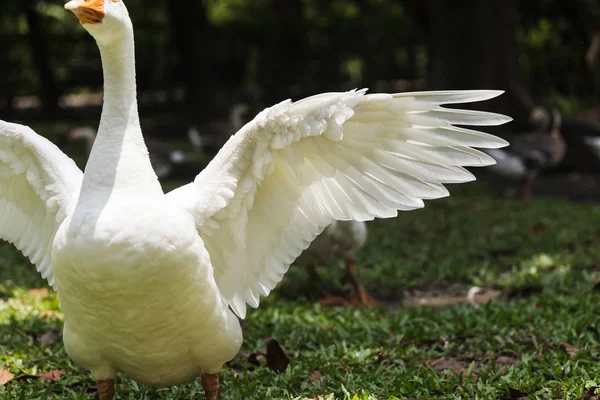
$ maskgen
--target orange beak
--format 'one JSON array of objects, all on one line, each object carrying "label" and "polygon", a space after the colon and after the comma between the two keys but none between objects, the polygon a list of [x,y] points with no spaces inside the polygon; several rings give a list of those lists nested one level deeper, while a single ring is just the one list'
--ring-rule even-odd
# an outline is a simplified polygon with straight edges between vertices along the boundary
[{"label": "orange beak", "polygon": [[71,11],[75,14],[82,24],[88,23],[91,24],[96,24],[101,23],[105,15],[104,8],[104,0],[72,0],[65,4],[64,8]]}]

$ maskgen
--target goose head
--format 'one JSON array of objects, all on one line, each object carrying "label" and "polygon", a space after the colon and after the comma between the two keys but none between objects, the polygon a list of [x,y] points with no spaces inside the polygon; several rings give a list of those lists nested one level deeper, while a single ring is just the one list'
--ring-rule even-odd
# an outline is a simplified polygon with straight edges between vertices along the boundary
[{"label": "goose head", "polygon": [[561,114],[557,108],[553,107],[541,106],[541,105],[533,108],[530,113],[530,124],[533,125],[536,131],[543,133],[555,134],[560,131],[561,123],[562,121]]},{"label": "goose head", "polygon": [[131,20],[127,8],[122,0],[72,0],[65,4],[65,8],[73,12],[77,17],[85,29],[95,38],[98,43],[108,45],[121,40],[129,33],[133,31]]},{"label": "goose head", "polygon": [[534,126],[537,131],[549,131],[552,124],[552,120],[553,116],[551,112],[547,107],[539,105],[532,108],[530,112],[529,120],[530,124]]}]

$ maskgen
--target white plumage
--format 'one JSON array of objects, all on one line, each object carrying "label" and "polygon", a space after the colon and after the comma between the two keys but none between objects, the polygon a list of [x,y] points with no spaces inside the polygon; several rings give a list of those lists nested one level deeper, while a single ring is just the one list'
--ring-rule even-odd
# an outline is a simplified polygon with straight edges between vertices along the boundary
[{"label": "white plumage", "polygon": [[322,233],[314,240],[310,244],[308,248],[293,262],[300,265],[317,264],[330,264],[336,257],[344,260],[349,259],[353,259],[358,251],[366,244],[368,233],[366,223],[363,221],[348,220],[350,221],[334,221],[324,229]]},{"label": "white plumage", "polygon": [[322,302],[326,304],[347,304],[348,300],[327,295],[323,288],[321,280],[315,269],[317,265],[324,265],[331,264],[336,258],[344,261],[346,265],[346,272],[354,287],[354,296],[357,304],[374,304],[375,300],[370,297],[360,282],[354,271],[354,263],[356,254],[366,244],[368,233],[367,226],[364,221],[347,220],[349,221],[334,221],[324,229],[322,233],[317,236],[295,261],[294,264],[306,267],[313,286],[320,292]]},{"label": "white plumage", "polygon": [[[183,151],[171,151],[167,145],[158,139],[150,138],[145,138],[145,143],[148,150],[151,164],[159,179],[166,179],[171,177],[174,167],[183,163],[187,160]],[[93,146],[97,134],[97,130],[90,126],[77,126],[68,131],[65,136],[65,140],[70,141],[81,139],[85,140],[86,149],[89,155]]]},{"label": "white plumage", "polygon": [[291,263],[325,227],[335,220],[369,220],[375,217],[394,217],[398,211],[424,207],[423,200],[447,196],[448,192],[441,183],[469,182],[475,177],[461,166],[483,166],[495,163],[491,157],[467,146],[496,147],[507,145],[504,140],[485,134],[451,126],[454,124],[475,124],[488,125],[506,122],[509,118],[489,113],[441,108],[441,104],[488,99],[501,93],[492,91],[458,92],[433,92],[365,95],[365,90],[342,93],[328,93],[315,96],[294,103],[287,101],[265,110],[236,134],[193,182],[166,195],[191,212],[210,255],[216,281],[223,296],[237,315],[244,319],[247,304],[257,308],[260,296],[266,296],[279,282]]},{"label": "white plumage", "polygon": [[[236,355],[243,339],[237,316],[246,316],[246,303],[253,307],[276,286],[292,262],[332,220],[366,220],[397,215],[397,211],[423,207],[423,201],[449,195],[442,183],[460,183],[475,179],[463,166],[484,166],[494,163],[490,157],[472,147],[500,148],[508,143],[493,136],[452,125],[498,125],[511,119],[497,114],[441,108],[445,104],[485,100],[501,94],[497,91],[454,91],[366,95],[365,90],[321,94],[294,103],[286,101],[265,110],[233,136],[193,182],[165,195],[151,166],[139,123],[136,98],[132,23],[122,1],[73,0],[65,6],[74,11],[97,42],[102,56],[105,82],[104,104],[98,135],[83,174],[56,146],[24,126],[2,122],[0,132],[2,238],[14,242],[35,264],[56,290],[65,316],[64,343],[70,358],[91,372],[99,382],[101,399],[112,398],[105,385],[120,371],[142,383],[160,387],[178,384],[199,375],[218,373],[224,363]],[[205,385],[210,399],[216,398],[215,386]]]},{"label": "white plumage", "polygon": [[595,156],[599,159],[600,159],[600,137],[594,136],[587,136],[583,138],[584,143],[590,148]]},{"label": "white plumage", "polygon": [[532,183],[536,176],[542,171],[558,165],[564,157],[566,152],[566,143],[560,133],[561,115],[557,109],[547,110],[543,107],[534,107],[531,113],[530,121],[536,126],[536,130],[515,136],[511,141],[511,145],[505,149],[490,149],[484,151],[498,162],[487,170],[508,179],[518,179],[522,181],[522,194],[524,198],[530,198],[533,194]]},{"label": "white plumage", "polygon": [[26,127],[16,124],[0,121],[0,237],[12,243],[35,264],[38,270],[51,286],[56,287],[52,271],[51,258],[53,239],[58,228],[72,210],[79,192],[83,175],[74,162],[52,143]]}]

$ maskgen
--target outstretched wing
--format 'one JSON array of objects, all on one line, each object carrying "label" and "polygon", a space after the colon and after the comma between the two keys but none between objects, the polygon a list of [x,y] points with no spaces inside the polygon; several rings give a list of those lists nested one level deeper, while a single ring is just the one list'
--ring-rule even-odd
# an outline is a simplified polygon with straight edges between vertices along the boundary
[{"label": "outstretched wing", "polygon": [[267,296],[280,280],[292,262],[332,220],[370,220],[376,217],[395,217],[398,211],[424,207],[423,200],[448,196],[443,184],[472,181],[475,177],[462,166],[482,166],[494,164],[494,159],[470,147],[495,148],[506,146],[506,141],[491,135],[453,126],[459,125],[496,125],[511,121],[508,117],[490,113],[442,108],[442,104],[481,101],[500,95],[500,91],[453,91],[366,95],[364,90],[341,93],[326,93],[295,102],[287,101],[265,110],[230,139],[214,159],[196,178],[194,182],[169,193],[169,197],[192,213],[210,256],[217,285],[235,313],[244,318],[247,304],[257,308],[260,296]]},{"label": "outstretched wing", "polygon": [[57,230],[77,196],[82,182],[83,174],[73,161],[51,142],[26,126],[0,121],[0,238],[12,243],[35,264],[37,269],[52,287],[56,288],[51,265],[51,246]]}]

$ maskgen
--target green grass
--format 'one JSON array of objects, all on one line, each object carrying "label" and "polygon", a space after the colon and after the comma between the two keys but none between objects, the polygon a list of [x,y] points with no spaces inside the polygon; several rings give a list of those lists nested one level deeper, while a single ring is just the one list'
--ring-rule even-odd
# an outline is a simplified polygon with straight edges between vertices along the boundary
[{"label": "green grass", "polygon": [[[279,288],[255,310],[251,310],[243,324],[245,339],[241,354],[225,366],[220,376],[225,399],[296,399],[317,398],[355,400],[421,398],[496,399],[580,399],[600,382],[600,290],[595,286],[600,280],[600,206],[549,199],[537,199],[529,203],[497,198],[483,183],[450,187],[451,198],[428,202],[425,209],[402,214],[396,219],[371,222],[369,244],[358,256],[359,273],[370,292],[386,306],[379,309],[324,308],[313,301],[303,269],[292,268]],[[4,243],[0,248],[0,367],[16,375],[13,380],[0,387],[1,399],[93,398],[95,382],[66,357],[60,335],[63,318],[55,294],[30,290],[46,287],[31,265],[12,247]],[[162,390],[140,387],[127,378],[119,377],[117,399],[187,399],[204,394],[199,382]],[[265,352],[265,338],[275,337],[287,352],[291,363],[282,375],[248,361],[250,353]],[[445,299],[462,298],[473,284],[502,292],[486,304],[476,305],[464,302],[444,305]],[[333,292],[347,293],[350,289],[341,265],[320,269]],[[59,379],[26,378],[54,370],[64,370]],[[442,306],[421,308],[416,300],[436,298]]]}]

